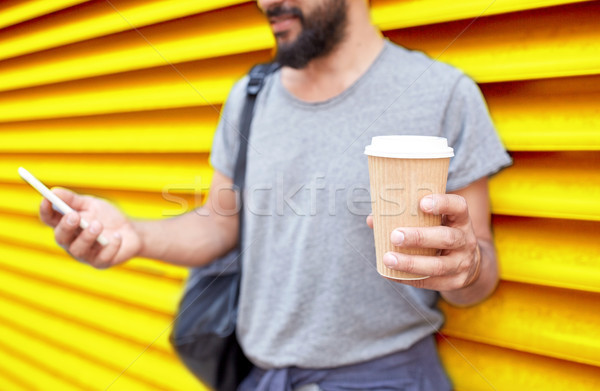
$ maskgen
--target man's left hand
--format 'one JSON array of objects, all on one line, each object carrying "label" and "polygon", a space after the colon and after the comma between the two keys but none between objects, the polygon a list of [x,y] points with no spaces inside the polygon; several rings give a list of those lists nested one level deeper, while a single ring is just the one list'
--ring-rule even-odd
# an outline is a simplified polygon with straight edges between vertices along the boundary
[{"label": "man's left hand", "polygon": [[[411,255],[395,252],[389,252],[384,255],[383,262],[388,268],[413,274],[423,275],[431,277],[420,280],[397,280],[399,282],[417,287],[441,291],[453,291],[467,287],[477,280],[480,273],[481,255],[476,235],[475,235],[465,198],[455,194],[434,194],[421,198],[420,207],[423,212],[436,215],[442,215],[442,226],[430,227],[398,227],[391,234],[391,242],[396,246],[406,248],[432,248],[440,250],[436,256]],[[367,222],[372,228],[372,218],[368,218]]]}]

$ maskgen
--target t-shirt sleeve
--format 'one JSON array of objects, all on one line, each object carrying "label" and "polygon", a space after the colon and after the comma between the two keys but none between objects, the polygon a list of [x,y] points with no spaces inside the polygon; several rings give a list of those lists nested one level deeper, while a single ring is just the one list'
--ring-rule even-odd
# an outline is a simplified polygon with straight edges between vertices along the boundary
[{"label": "t-shirt sleeve", "polygon": [[210,162],[214,169],[228,177],[233,178],[238,151],[240,143],[240,124],[242,108],[246,98],[245,89],[247,82],[247,76],[235,84],[230,92],[226,102],[221,111],[220,118],[213,140],[210,157]]},{"label": "t-shirt sleeve", "polygon": [[454,151],[455,156],[451,159],[450,163],[447,186],[448,191],[458,190],[485,176],[490,176],[512,163],[511,159],[500,140],[492,122],[482,94],[475,82],[463,75],[457,81],[446,110],[443,125],[443,131]]}]

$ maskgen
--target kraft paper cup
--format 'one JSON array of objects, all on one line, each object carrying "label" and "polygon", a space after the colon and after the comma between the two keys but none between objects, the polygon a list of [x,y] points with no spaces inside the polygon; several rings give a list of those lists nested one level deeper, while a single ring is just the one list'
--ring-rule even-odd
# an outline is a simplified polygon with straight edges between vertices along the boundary
[{"label": "kraft paper cup", "polygon": [[382,261],[383,255],[390,251],[408,254],[433,255],[437,254],[437,249],[403,248],[392,245],[390,237],[393,230],[399,227],[425,227],[441,225],[441,216],[436,216],[422,212],[418,204],[425,195],[436,193],[441,194],[445,193],[450,158],[454,155],[445,138],[424,136],[380,136],[372,138],[372,143],[364,149],[368,157],[375,242],[377,270],[383,277],[400,280],[412,280],[428,278],[424,276],[406,273],[387,268]]}]

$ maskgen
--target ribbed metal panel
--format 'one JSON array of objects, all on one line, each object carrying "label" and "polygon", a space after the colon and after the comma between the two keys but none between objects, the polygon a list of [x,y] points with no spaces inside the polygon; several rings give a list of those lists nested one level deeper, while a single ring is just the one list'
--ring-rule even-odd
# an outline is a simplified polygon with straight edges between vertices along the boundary
[{"label": "ribbed metal panel", "polygon": [[[237,0],[179,0],[167,1],[97,0],[7,1],[0,2],[0,323],[0,390],[156,390],[184,390],[205,389],[179,364],[167,340],[186,270],[151,260],[137,259],[117,268],[98,272],[65,256],[36,216],[40,197],[20,181],[15,170],[22,164],[50,185],[61,185],[114,200],[128,214],[145,219],[177,215],[202,203],[212,177],[208,156],[220,108],[231,85],[255,63],[268,60],[275,41],[253,2]],[[389,39],[460,67],[480,83],[500,135],[516,162],[491,180],[493,220],[503,280],[492,298],[474,308],[460,309],[440,304],[448,319],[438,339],[442,358],[458,390],[594,390],[600,388],[600,318],[598,314],[600,299],[600,110],[600,1],[539,0],[519,1],[372,0],[372,18]]]}]

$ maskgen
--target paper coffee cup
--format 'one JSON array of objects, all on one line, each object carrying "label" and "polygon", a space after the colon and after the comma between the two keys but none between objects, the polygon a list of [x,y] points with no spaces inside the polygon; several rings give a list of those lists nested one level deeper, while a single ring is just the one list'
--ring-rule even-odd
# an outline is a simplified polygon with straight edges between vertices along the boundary
[{"label": "paper coffee cup", "polygon": [[368,157],[376,255],[377,270],[383,276],[390,279],[407,280],[423,279],[429,277],[401,272],[387,268],[382,261],[384,254],[390,251],[409,254],[426,255],[435,255],[438,249],[410,248],[403,248],[392,245],[390,237],[393,230],[399,227],[424,227],[441,225],[441,216],[423,213],[418,204],[424,196],[435,193],[440,194],[445,193],[450,158],[454,156],[453,149],[449,147],[445,138],[424,136],[399,136],[373,136],[371,145],[365,147],[365,153]]}]

